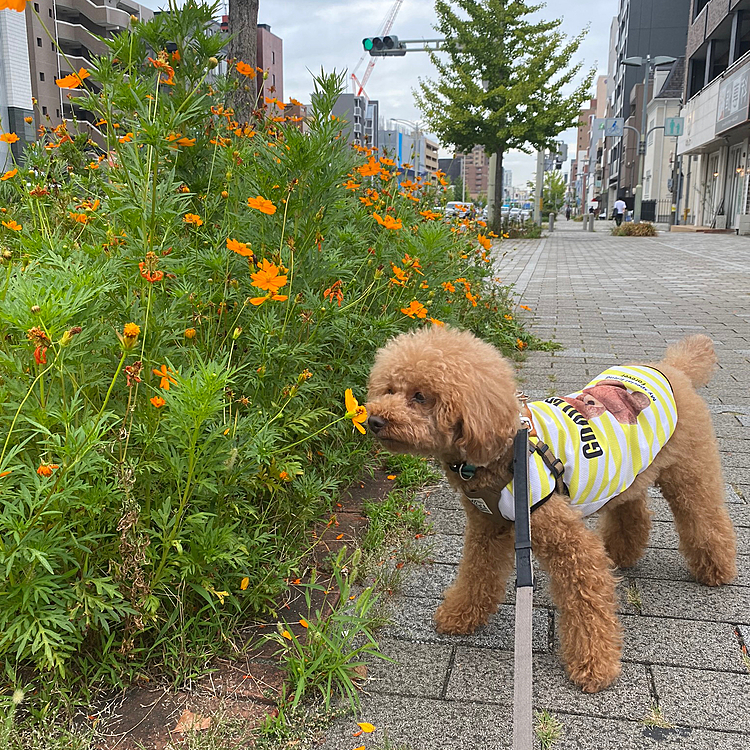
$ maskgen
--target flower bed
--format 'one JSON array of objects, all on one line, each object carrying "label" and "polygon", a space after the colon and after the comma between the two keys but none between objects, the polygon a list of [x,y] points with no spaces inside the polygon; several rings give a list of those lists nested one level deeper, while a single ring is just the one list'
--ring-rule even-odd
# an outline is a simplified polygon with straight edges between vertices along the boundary
[{"label": "flower bed", "polygon": [[263,73],[239,62],[228,78],[209,78],[223,41],[210,33],[210,12],[189,2],[182,12],[161,15],[108,42],[109,55],[61,82],[95,118],[104,146],[61,128],[48,128],[0,183],[3,279],[0,310],[0,436],[0,566],[0,654],[45,695],[57,679],[79,674],[83,685],[124,683],[154,663],[177,679],[192,674],[223,642],[237,618],[272,612],[286,581],[298,578],[308,527],[368,458],[369,445],[360,436],[365,379],[374,351],[389,337],[414,325],[455,323],[472,329],[510,351],[534,344],[509,310],[508,291],[494,279],[486,228],[467,222],[446,226],[431,210],[443,186],[402,179],[388,159],[344,143],[342,123],[330,114],[343,78],[323,75],[316,80],[307,134],[276,99],[262,102],[250,123],[239,123],[228,103],[233,89]]}]

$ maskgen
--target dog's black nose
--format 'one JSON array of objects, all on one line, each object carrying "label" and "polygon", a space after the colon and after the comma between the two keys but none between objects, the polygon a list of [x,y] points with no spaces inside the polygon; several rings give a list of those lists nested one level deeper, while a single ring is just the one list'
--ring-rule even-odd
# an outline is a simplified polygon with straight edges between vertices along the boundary
[{"label": "dog's black nose", "polygon": [[369,428],[372,432],[376,434],[387,425],[387,420],[380,416],[376,415],[372,415],[368,417],[367,424]]}]

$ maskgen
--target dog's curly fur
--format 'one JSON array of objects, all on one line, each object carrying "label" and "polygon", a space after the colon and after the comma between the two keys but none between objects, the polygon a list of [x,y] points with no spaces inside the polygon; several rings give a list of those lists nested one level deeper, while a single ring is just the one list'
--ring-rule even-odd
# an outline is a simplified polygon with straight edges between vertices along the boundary
[{"label": "dog's curly fur", "polygon": [[[556,494],[532,514],[532,543],[534,553],[549,574],[552,597],[559,611],[562,653],[570,678],[586,692],[597,692],[614,682],[620,671],[622,632],[616,613],[618,603],[613,566],[632,567],[644,553],[651,525],[645,490],[651,485],[658,485],[671,508],[680,540],[680,549],[696,579],[711,586],[727,583],[736,577],[736,537],[725,506],[720,459],[709,410],[694,388],[708,383],[717,359],[710,339],[699,334],[671,346],[657,368],[668,377],[674,392],[679,417],[675,432],[650,465],[627,490],[606,504],[600,513],[599,535],[589,530],[565,496]],[[450,482],[460,492],[504,487],[511,479],[512,442],[520,424],[514,369],[493,346],[464,331],[434,326],[396,337],[378,352],[370,377],[367,408],[371,430],[388,450],[438,457]],[[504,597],[506,583],[514,565],[513,522],[499,522],[478,510],[464,497],[462,501],[467,517],[463,554],[456,581],[447,589],[435,617],[438,631],[451,634],[468,633],[486,622]],[[446,468],[461,461],[480,467],[468,484]]]}]

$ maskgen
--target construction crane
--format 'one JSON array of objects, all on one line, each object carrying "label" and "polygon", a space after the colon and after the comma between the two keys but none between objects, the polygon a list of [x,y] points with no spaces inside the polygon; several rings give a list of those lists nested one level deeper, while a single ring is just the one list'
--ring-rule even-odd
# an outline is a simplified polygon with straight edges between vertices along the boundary
[{"label": "construction crane", "polygon": [[[365,52],[360,59],[357,65],[351,75],[352,91],[358,96],[363,95],[368,98],[364,88],[370,77],[378,57],[370,57],[369,63],[361,80],[361,82],[356,74],[369,54]],[[379,31],[378,36],[382,37],[388,35],[392,28],[396,18],[404,0],[396,0],[386,16]]]}]

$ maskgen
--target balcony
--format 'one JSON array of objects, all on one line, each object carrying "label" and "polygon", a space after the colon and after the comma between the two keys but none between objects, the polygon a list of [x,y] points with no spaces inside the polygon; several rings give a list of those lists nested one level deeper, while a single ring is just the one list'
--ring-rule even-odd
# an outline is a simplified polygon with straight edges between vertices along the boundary
[{"label": "balcony", "polygon": [[98,55],[102,55],[106,54],[107,49],[103,42],[93,36],[91,32],[86,27],[79,23],[74,23],[58,20],[56,25],[58,38],[63,42],[67,42],[84,48]]},{"label": "balcony", "polygon": [[100,3],[95,3],[90,0],[57,0],[56,5],[58,19],[67,20],[74,20],[69,17],[80,15],[106,30],[115,30],[127,28],[131,14],[123,10]]}]

